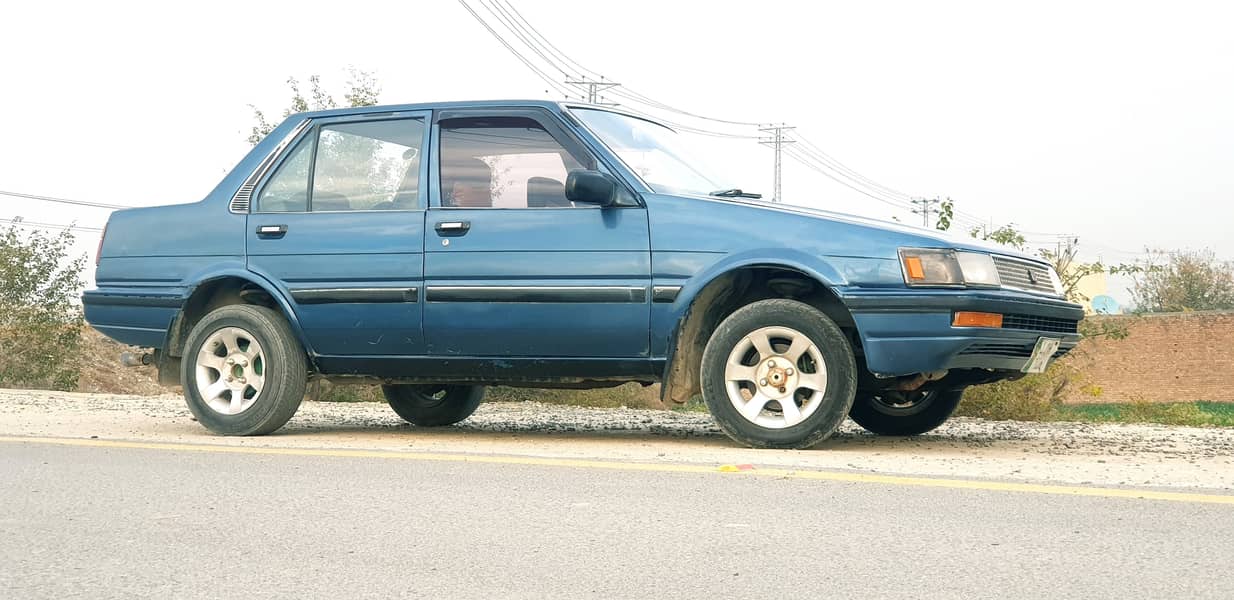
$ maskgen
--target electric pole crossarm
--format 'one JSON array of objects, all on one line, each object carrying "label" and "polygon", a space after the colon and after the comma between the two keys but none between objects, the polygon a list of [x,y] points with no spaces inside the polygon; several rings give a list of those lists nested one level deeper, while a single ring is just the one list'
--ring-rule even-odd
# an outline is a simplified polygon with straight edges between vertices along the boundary
[{"label": "electric pole crossarm", "polygon": [[789,138],[786,133],[796,129],[782,124],[778,126],[760,127],[759,131],[770,134],[767,138],[760,139],[759,143],[773,148],[774,154],[774,177],[772,202],[780,202],[782,198],[781,188],[782,180],[782,151],[784,145],[795,143],[795,140]]},{"label": "electric pole crossarm", "polygon": [[940,214],[938,206],[942,201],[938,198],[925,198],[919,197],[911,199],[911,203],[919,207],[912,210],[913,213],[922,215],[923,223],[923,227],[930,228],[930,214]]}]

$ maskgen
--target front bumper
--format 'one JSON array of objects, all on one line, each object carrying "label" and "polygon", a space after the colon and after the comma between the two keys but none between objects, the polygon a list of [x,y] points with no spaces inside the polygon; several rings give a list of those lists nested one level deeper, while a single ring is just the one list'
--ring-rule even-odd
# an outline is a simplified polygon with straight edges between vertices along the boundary
[{"label": "front bumper", "polygon": [[[1020,371],[1026,364],[1039,337],[1049,337],[1063,340],[1055,359],[1073,348],[1081,338],[1074,327],[1083,317],[1082,306],[1066,301],[1007,291],[941,290],[897,290],[892,291],[863,291],[844,294],[842,299],[852,313],[860,338],[867,368],[878,376],[898,376],[949,369],[975,368]],[[1004,328],[952,327],[954,311],[975,311],[1004,314]]]}]

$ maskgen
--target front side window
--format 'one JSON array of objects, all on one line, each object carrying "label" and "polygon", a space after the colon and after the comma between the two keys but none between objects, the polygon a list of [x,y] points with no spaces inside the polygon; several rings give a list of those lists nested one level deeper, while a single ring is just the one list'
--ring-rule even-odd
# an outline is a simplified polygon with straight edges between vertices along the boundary
[{"label": "front side window", "polygon": [[475,208],[550,208],[575,206],[565,197],[564,184],[569,171],[591,167],[589,157],[577,156],[565,148],[536,120],[524,117],[469,117],[444,119],[440,122],[440,186],[442,205],[448,207]]},{"label": "front side window", "polygon": [[570,111],[575,115],[656,192],[669,194],[682,193],[706,195],[726,187],[716,182],[717,178],[703,170],[699,161],[694,160],[678,134],[668,127],[640,118],[604,110],[575,108]]},{"label": "front side window", "polygon": [[263,189],[258,199],[257,207],[260,212],[286,212],[414,209],[418,207],[419,173],[424,124],[419,118],[387,121],[372,121],[326,125],[300,143]]}]

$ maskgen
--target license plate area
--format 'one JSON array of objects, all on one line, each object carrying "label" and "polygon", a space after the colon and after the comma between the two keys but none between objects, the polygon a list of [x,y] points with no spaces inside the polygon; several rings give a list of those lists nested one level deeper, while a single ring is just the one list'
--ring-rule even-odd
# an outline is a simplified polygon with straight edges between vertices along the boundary
[{"label": "license plate area", "polygon": [[1050,360],[1059,349],[1061,342],[1060,338],[1039,337],[1029,359],[1021,371],[1030,374],[1043,372],[1048,365]]}]

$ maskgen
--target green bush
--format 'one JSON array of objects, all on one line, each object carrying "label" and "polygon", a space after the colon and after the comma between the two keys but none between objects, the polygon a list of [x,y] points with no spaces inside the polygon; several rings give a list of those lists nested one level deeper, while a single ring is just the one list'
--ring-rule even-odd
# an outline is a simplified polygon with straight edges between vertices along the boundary
[{"label": "green bush", "polygon": [[1126,406],[1123,413],[1122,422],[1143,423],[1155,423],[1169,425],[1195,425],[1206,421],[1206,415],[1196,403],[1155,403],[1142,399],[1137,399]]},{"label": "green bush", "polygon": [[10,225],[0,236],[0,349],[0,387],[19,387],[70,390],[75,388],[80,372],[78,356],[83,320],[78,303],[79,293],[83,286],[81,277],[85,256],[66,262],[74,237],[70,229],[54,235]]},{"label": "green bush", "polygon": [[1050,419],[1056,412],[1069,388],[1080,384],[1081,373],[1067,361],[1055,361],[1044,373],[1027,375],[1019,379],[971,387],[967,389],[956,414],[996,420],[1042,421]]}]

